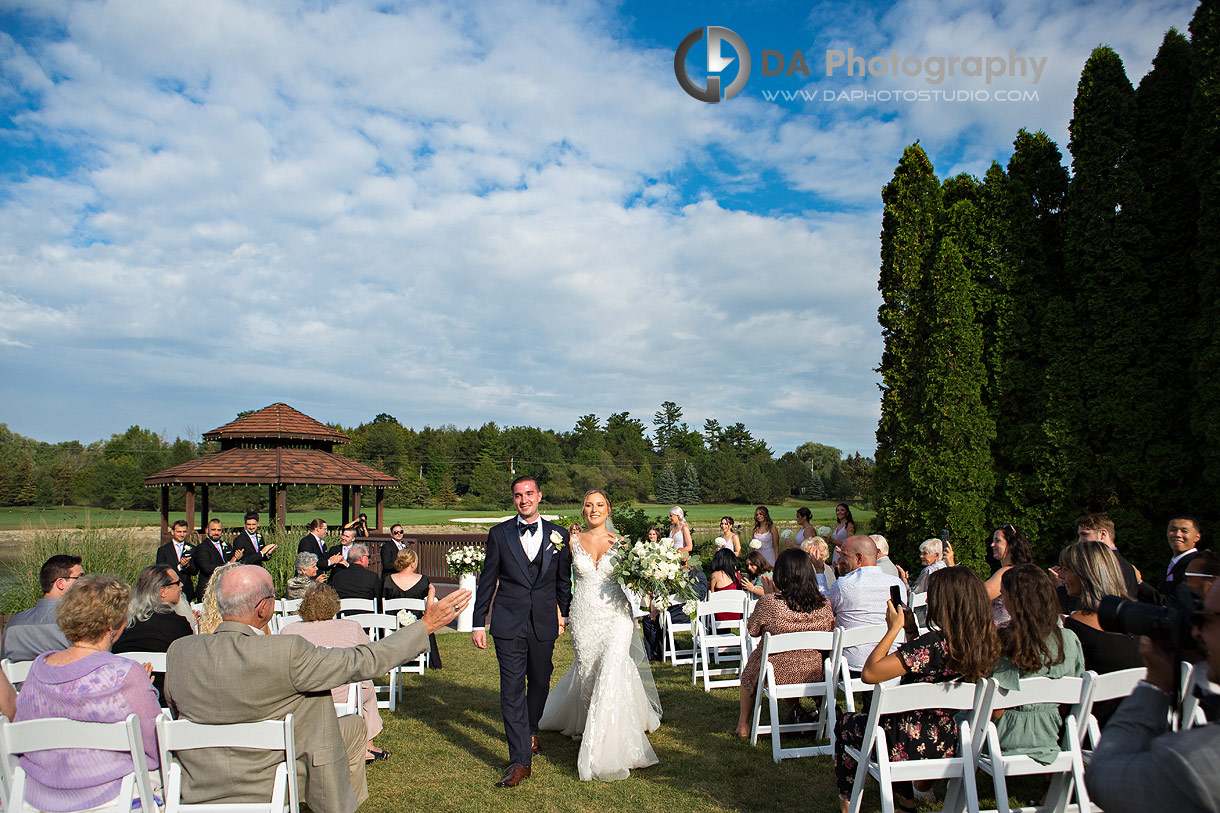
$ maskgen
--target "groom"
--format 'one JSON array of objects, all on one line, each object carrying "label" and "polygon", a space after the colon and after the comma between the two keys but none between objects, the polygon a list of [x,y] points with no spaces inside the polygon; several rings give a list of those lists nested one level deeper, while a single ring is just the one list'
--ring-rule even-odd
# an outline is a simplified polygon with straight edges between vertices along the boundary
[{"label": "groom", "polygon": [[493,593],[499,583],[491,629],[500,670],[501,706],[511,763],[497,787],[514,787],[531,774],[531,755],[539,753],[538,726],[548,694],[555,640],[563,631],[571,599],[571,556],[567,530],[540,518],[538,508],[543,497],[533,476],[522,476],[512,482],[512,497],[519,515],[491,528],[487,539],[485,560],[479,579],[473,618],[473,643],[481,650],[487,646],[485,625]]}]

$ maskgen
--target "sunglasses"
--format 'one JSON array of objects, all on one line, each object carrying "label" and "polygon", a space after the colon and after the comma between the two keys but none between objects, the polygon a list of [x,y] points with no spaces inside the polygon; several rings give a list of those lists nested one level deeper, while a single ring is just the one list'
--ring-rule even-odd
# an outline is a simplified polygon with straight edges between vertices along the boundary
[{"label": "sunglasses", "polygon": [[398,531],[392,531],[391,534],[393,536],[400,536],[404,534],[404,531],[400,530]]}]

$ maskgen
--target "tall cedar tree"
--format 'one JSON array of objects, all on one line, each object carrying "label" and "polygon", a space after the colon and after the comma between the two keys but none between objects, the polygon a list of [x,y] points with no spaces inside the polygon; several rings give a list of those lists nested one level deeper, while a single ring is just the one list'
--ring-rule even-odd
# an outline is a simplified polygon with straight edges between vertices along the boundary
[{"label": "tall cedar tree", "polygon": [[1196,354],[1190,322],[1200,281],[1191,257],[1198,217],[1198,192],[1185,142],[1194,86],[1190,43],[1177,30],[1168,30],[1150,72],[1141,80],[1137,93],[1136,158],[1148,197],[1147,226],[1149,237],[1145,262],[1153,298],[1149,304],[1157,317],[1144,322],[1144,329],[1155,333],[1151,369],[1155,377],[1156,420],[1150,428],[1155,433],[1146,468],[1154,478],[1142,495],[1141,513],[1155,525],[1164,520],[1164,512],[1196,510],[1197,474],[1201,466],[1197,446],[1190,436],[1190,410],[1183,408],[1188,397],[1183,391],[1183,383],[1190,380],[1192,360]]},{"label": "tall cedar tree", "polygon": [[[1220,487],[1220,331],[1215,330],[1220,321],[1220,4],[1204,1],[1198,7],[1190,25],[1196,82],[1187,141],[1199,197],[1196,244],[1193,256],[1199,283],[1197,303],[1191,303],[1196,314],[1196,331],[1200,347],[1194,365],[1195,399],[1192,414],[1193,427],[1202,452],[1201,477],[1208,499],[1199,501],[1200,511],[1214,503],[1214,495]],[[1207,513],[1216,514],[1215,507]]]},{"label": "tall cedar tree", "polygon": [[[876,526],[892,538],[913,538],[925,530],[916,524],[918,495],[911,480],[911,468],[916,449],[915,431],[924,371],[919,369],[916,354],[921,338],[918,332],[919,313],[932,261],[936,223],[941,209],[941,188],[927,155],[917,143],[906,148],[890,183],[882,191],[884,210],[882,226],[879,288],[883,301],[877,314],[885,343],[880,366],[882,394],[874,484],[877,501]],[[834,494],[833,472],[826,491]]]},{"label": "tall cedar tree", "polygon": [[1143,261],[1150,237],[1145,225],[1148,207],[1135,156],[1135,94],[1118,54],[1105,46],[1094,49],[1082,72],[1069,129],[1074,172],[1068,195],[1065,282],[1076,289],[1075,313],[1083,332],[1083,355],[1078,358],[1085,423],[1077,507],[1108,511],[1140,541],[1151,540],[1151,529],[1134,512],[1142,495],[1153,493],[1157,466],[1148,464],[1157,450],[1157,383],[1147,326],[1139,314],[1146,313],[1151,291]]}]

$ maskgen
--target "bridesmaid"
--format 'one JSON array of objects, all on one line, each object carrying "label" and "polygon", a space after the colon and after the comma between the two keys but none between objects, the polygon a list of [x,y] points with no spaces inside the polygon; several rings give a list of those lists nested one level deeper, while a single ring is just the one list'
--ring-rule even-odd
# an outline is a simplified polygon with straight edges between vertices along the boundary
[{"label": "bridesmaid", "polygon": [[683,554],[683,557],[689,556],[693,549],[693,540],[689,523],[685,520],[683,509],[675,506],[669,513],[670,524],[670,536],[673,540],[674,548]]},{"label": "bridesmaid", "polygon": [[729,548],[733,550],[734,555],[740,558],[741,552],[741,545],[739,536],[734,531],[734,523],[732,518],[728,516],[723,516],[720,521],[721,535],[717,538],[715,543],[717,548]]},{"label": "bridesmaid", "polygon": [[[754,515],[755,520],[752,534],[752,538],[760,543],[758,549],[773,569],[779,552],[779,535],[769,514],[769,510],[764,506],[758,506]],[[751,547],[755,547],[752,542]]]}]

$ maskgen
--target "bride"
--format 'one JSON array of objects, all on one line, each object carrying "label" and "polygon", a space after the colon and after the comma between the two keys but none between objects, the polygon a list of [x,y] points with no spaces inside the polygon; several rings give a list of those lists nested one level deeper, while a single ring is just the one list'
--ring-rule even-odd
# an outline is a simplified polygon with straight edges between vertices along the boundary
[{"label": "bride", "polygon": [[557,730],[582,742],[576,763],[581,781],[627,779],[630,769],[651,766],[658,760],[645,734],[659,728],[661,708],[639,631],[635,627],[631,606],[621,586],[610,578],[613,563],[606,556],[619,540],[610,524],[611,502],[606,492],[595,489],[585,495],[582,512],[588,530],[570,537],[575,587],[569,615],[575,661],[548,696],[539,727],[544,730]]}]

